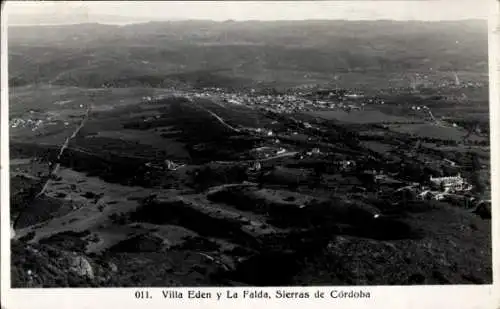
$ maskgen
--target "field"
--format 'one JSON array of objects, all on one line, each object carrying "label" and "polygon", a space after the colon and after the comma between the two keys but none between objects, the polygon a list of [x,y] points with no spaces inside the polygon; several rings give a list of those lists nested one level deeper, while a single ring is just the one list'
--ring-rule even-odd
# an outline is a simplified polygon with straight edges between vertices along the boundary
[{"label": "field", "polygon": [[383,113],[377,110],[368,110],[347,112],[340,110],[338,111],[331,111],[313,112],[312,115],[318,117],[323,118],[329,120],[333,119],[342,122],[360,124],[368,124],[389,123],[393,122],[400,123],[409,123],[414,122],[420,120],[399,116],[395,116]]},{"label": "field", "polygon": [[412,124],[398,125],[400,124],[388,126],[390,130],[395,132],[407,134],[412,135],[423,138],[430,138],[434,139],[447,140],[460,141],[466,138],[472,141],[484,141],[485,139],[481,137],[474,134],[467,137],[467,132],[463,130],[458,129],[454,127],[448,127],[431,124]]}]

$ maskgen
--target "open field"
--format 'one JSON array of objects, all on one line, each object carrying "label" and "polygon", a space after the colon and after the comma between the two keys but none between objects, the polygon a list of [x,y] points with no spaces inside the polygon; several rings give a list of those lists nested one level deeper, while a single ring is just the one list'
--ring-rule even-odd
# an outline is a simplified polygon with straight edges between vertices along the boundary
[{"label": "open field", "polygon": [[400,123],[411,123],[420,120],[400,116],[396,116],[385,114],[377,110],[367,110],[347,112],[340,110],[338,111],[313,112],[312,115],[318,117],[330,120],[337,120],[341,122],[361,124],[380,123],[389,123],[393,122]]},{"label": "open field", "polygon": [[466,138],[472,141],[479,140],[477,141],[483,140],[484,142],[485,139],[481,137],[474,134],[468,136],[466,131],[462,130],[452,127],[445,126],[432,124],[408,124],[402,125],[396,124],[398,125],[390,125],[389,128],[390,130],[395,132],[407,134],[424,138],[431,138],[443,140],[447,140],[460,141]]}]

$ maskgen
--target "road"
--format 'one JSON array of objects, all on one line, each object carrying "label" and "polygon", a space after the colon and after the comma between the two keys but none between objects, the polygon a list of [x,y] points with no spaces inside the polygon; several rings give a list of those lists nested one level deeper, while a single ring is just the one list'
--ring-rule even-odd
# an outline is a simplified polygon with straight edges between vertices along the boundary
[{"label": "road", "polygon": [[222,125],[231,130],[238,133],[241,132],[240,129],[234,127],[230,125],[221,117],[215,113],[202,106],[199,104],[197,104],[196,103],[190,96],[186,96],[186,97],[190,102],[195,104],[198,107],[202,109],[207,112],[219,121]]},{"label": "road", "polygon": [[226,164],[245,163],[252,163],[257,161],[262,162],[264,162],[280,158],[293,156],[299,153],[294,151],[292,152],[285,152],[285,153],[270,157],[261,159],[246,160],[234,161],[214,161],[215,163],[222,164]]},{"label": "road", "polygon": [[[45,181],[41,189],[33,198],[32,202],[44,194],[47,189],[52,182],[52,176],[56,176],[60,168],[60,159],[65,151],[68,147],[70,140],[76,137],[78,133],[84,126],[87,121],[90,114],[92,105],[88,104],[86,113],[80,124],[76,127],[71,136],[69,136],[61,146],[58,154],[56,163],[53,167],[47,176],[41,178],[41,181]],[[19,212],[18,216],[14,220],[12,226],[12,230],[16,226],[18,221],[21,217],[24,212],[30,207],[30,203],[27,203],[24,209]]]},{"label": "road", "polygon": [[91,110],[91,105],[90,103],[87,107],[86,113],[80,124],[76,127],[74,133],[73,131],[72,135],[67,138],[61,147],[59,153],[57,157],[56,163],[53,168],[50,172],[49,176],[44,185],[41,190],[35,197],[36,198],[44,194],[51,181],[51,177],[50,176],[56,176],[60,168],[60,160],[64,152],[68,147],[70,141],[76,137],[79,132],[85,125],[89,117]]}]

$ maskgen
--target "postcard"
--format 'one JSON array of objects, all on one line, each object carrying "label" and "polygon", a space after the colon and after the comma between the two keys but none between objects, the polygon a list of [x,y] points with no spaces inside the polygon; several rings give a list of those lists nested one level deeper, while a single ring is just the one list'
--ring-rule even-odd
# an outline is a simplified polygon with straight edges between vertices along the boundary
[{"label": "postcard", "polygon": [[1,147],[2,307],[6,309],[45,308],[153,307],[198,308],[202,307],[349,308],[500,308],[498,253],[498,208],[491,205],[499,202],[499,84],[498,1],[424,1],[7,1],[2,8],[2,64]]}]

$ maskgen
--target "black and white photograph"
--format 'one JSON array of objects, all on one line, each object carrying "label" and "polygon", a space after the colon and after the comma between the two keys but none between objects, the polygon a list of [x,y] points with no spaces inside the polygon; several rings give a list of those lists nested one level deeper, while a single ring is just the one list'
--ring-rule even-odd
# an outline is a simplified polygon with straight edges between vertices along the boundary
[{"label": "black and white photograph", "polygon": [[[169,288],[168,297],[177,298],[175,287],[259,287],[485,285],[493,284],[490,129],[490,99],[488,37],[489,1],[188,1],[184,2],[94,1],[7,1],[8,114],[2,120],[8,121],[9,181],[9,207],[2,201],[2,213],[8,209],[10,224],[10,288],[93,288],[156,287]],[[309,292],[276,291],[270,298],[312,298]]]}]

